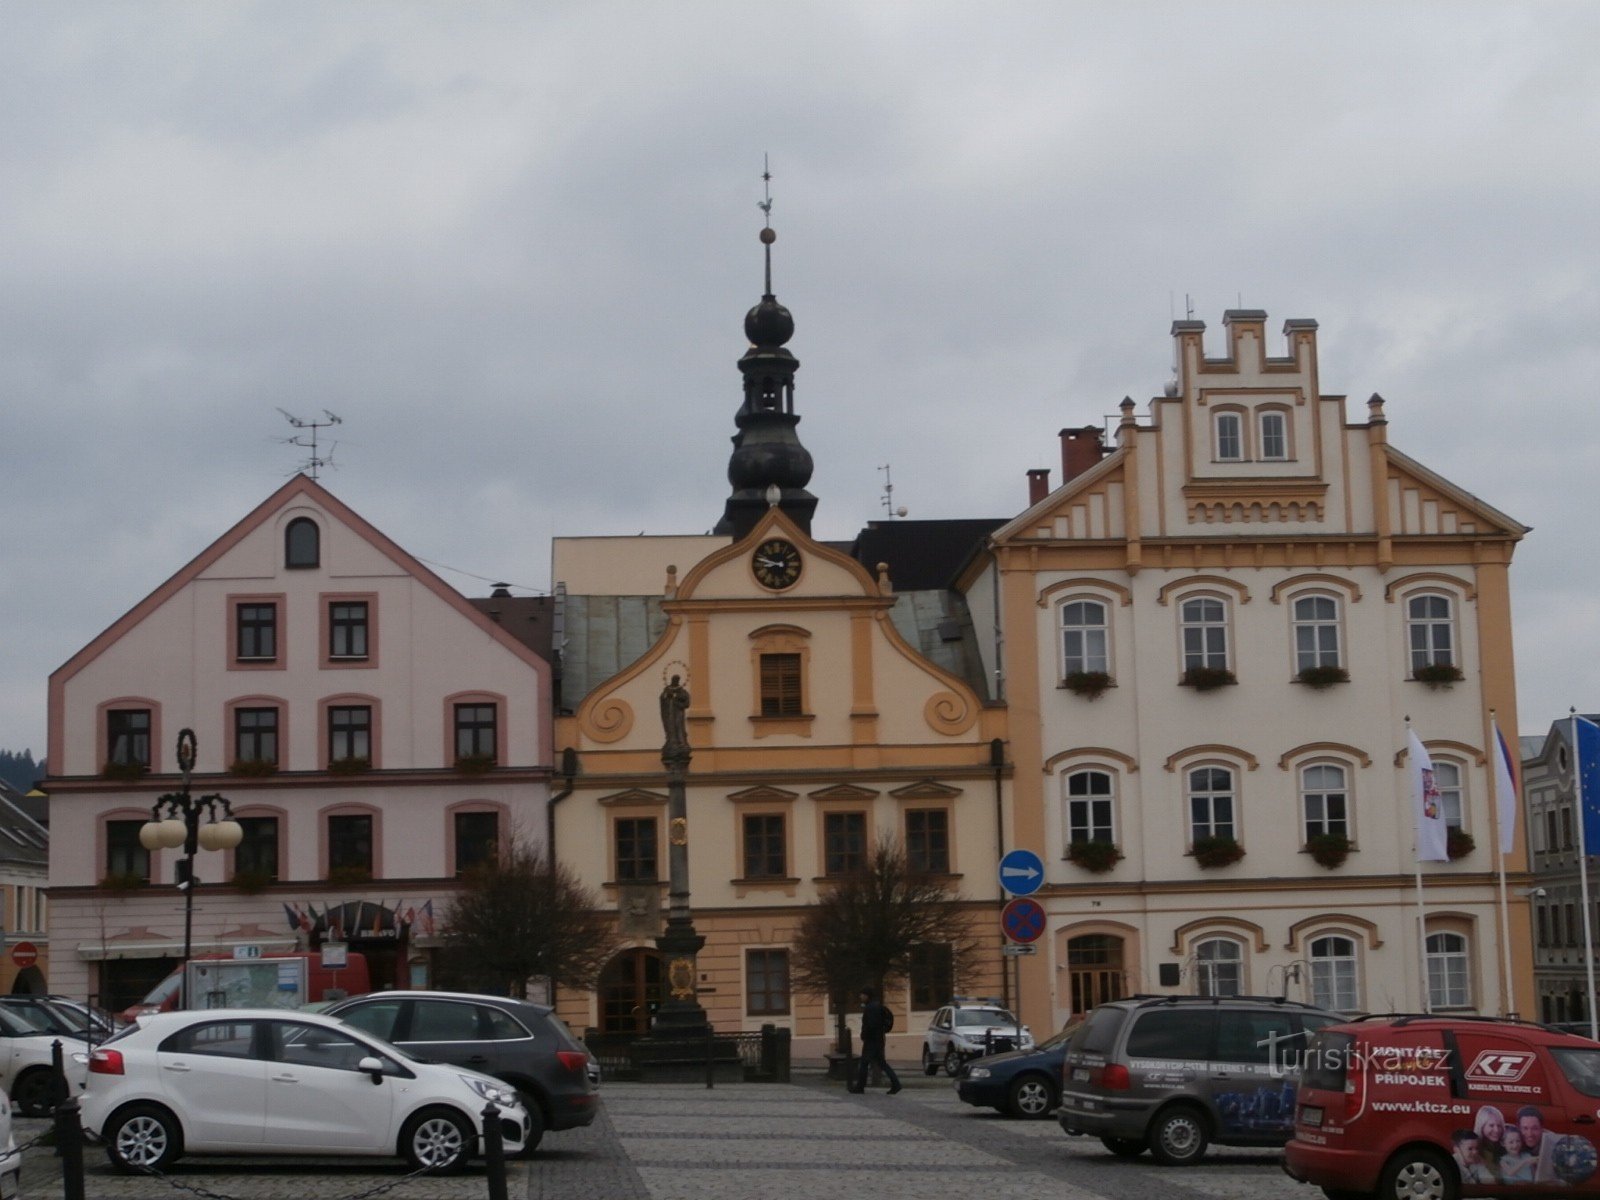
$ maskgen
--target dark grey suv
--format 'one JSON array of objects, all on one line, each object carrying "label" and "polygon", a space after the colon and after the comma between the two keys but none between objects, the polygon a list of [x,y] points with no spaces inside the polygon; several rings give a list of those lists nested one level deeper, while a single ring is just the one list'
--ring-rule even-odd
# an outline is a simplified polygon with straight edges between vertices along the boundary
[{"label": "dark grey suv", "polygon": [[1282,999],[1250,997],[1140,996],[1096,1006],[1069,1043],[1064,1056],[1058,1122],[1068,1134],[1097,1136],[1114,1154],[1134,1158],[1148,1149],[1159,1163],[1184,1166],[1201,1158],[1210,1143],[1245,1146],[1282,1145],[1292,1136],[1298,1073],[1309,1033],[1346,1019],[1338,1014]]},{"label": "dark grey suv", "polygon": [[517,1089],[534,1125],[524,1145],[528,1154],[538,1145],[545,1130],[561,1130],[590,1124],[596,1116],[598,1073],[586,1048],[547,1006],[503,997],[434,991],[388,991],[356,997],[325,1007],[324,1013],[401,1047],[418,1058],[470,1068],[499,1078]]}]

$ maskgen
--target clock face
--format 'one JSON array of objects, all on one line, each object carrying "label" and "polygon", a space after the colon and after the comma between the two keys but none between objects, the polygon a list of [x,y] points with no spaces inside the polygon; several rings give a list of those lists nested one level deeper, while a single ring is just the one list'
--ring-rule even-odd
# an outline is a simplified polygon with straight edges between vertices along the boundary
[{"label": "clock face", "polygon": [[758,582],[769,589],[781,590],[792,586],[800,578],[802,564],[801,555],[793,544],[781,538],[773,538],[765,541],[756,548],[752,558],[752,571]]}]

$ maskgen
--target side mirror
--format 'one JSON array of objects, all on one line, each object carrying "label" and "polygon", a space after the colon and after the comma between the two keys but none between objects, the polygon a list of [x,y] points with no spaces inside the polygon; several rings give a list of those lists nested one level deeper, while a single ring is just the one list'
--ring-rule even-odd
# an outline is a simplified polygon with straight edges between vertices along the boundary
[{"label": "side mirror", "polygon": [[381,1084],[384,1076],[384,1066],[382,1060],[375,1056],[365,1056],[358,1062],[357,1069],[370,1075],[374,1085]]}]

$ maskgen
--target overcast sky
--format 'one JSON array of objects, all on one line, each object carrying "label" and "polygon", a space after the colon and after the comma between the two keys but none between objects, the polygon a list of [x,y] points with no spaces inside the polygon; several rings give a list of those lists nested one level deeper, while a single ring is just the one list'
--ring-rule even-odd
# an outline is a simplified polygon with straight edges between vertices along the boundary
[{"label": "overcast sky", "polygon": [[882,514],[883,464],[913,518],[1013,515],[1025,505],[1027,468],[1060,465],[1055,434],[1161,392],[1186,295],[1212,332],[1236,305],[1319,321],[1323,390],[1349,394],[1352,421],[1382,392],[1394,445],[1532,527],[1513,564],[1521,728],[1538,733],[1570,706],[1600,709],[1600,541],[1595,534],[1600,236],[1600,5],[1584,3],[787,3],[4,3],[0,25],[0,747],[44,754],[47,675],[287,479],[303,458],[278,407],[305,418],[338,413],[331,490],[470,596],[494,579],[547,588],[551,535],[705,532],[722,512],[745,311],[760,295],[761,156],[771,154],[776,293],[795,315],[800,434],[817,461],[818,536],[846,537]]}]

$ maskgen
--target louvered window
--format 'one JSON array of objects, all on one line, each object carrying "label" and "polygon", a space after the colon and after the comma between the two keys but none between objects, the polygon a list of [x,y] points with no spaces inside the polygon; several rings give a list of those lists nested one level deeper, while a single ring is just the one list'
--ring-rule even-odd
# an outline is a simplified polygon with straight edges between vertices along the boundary
[{"label": "louvered window", "polygon": [[801,656],[792,652],[760,655],[761,716],[768,717],[802,716]]}]

